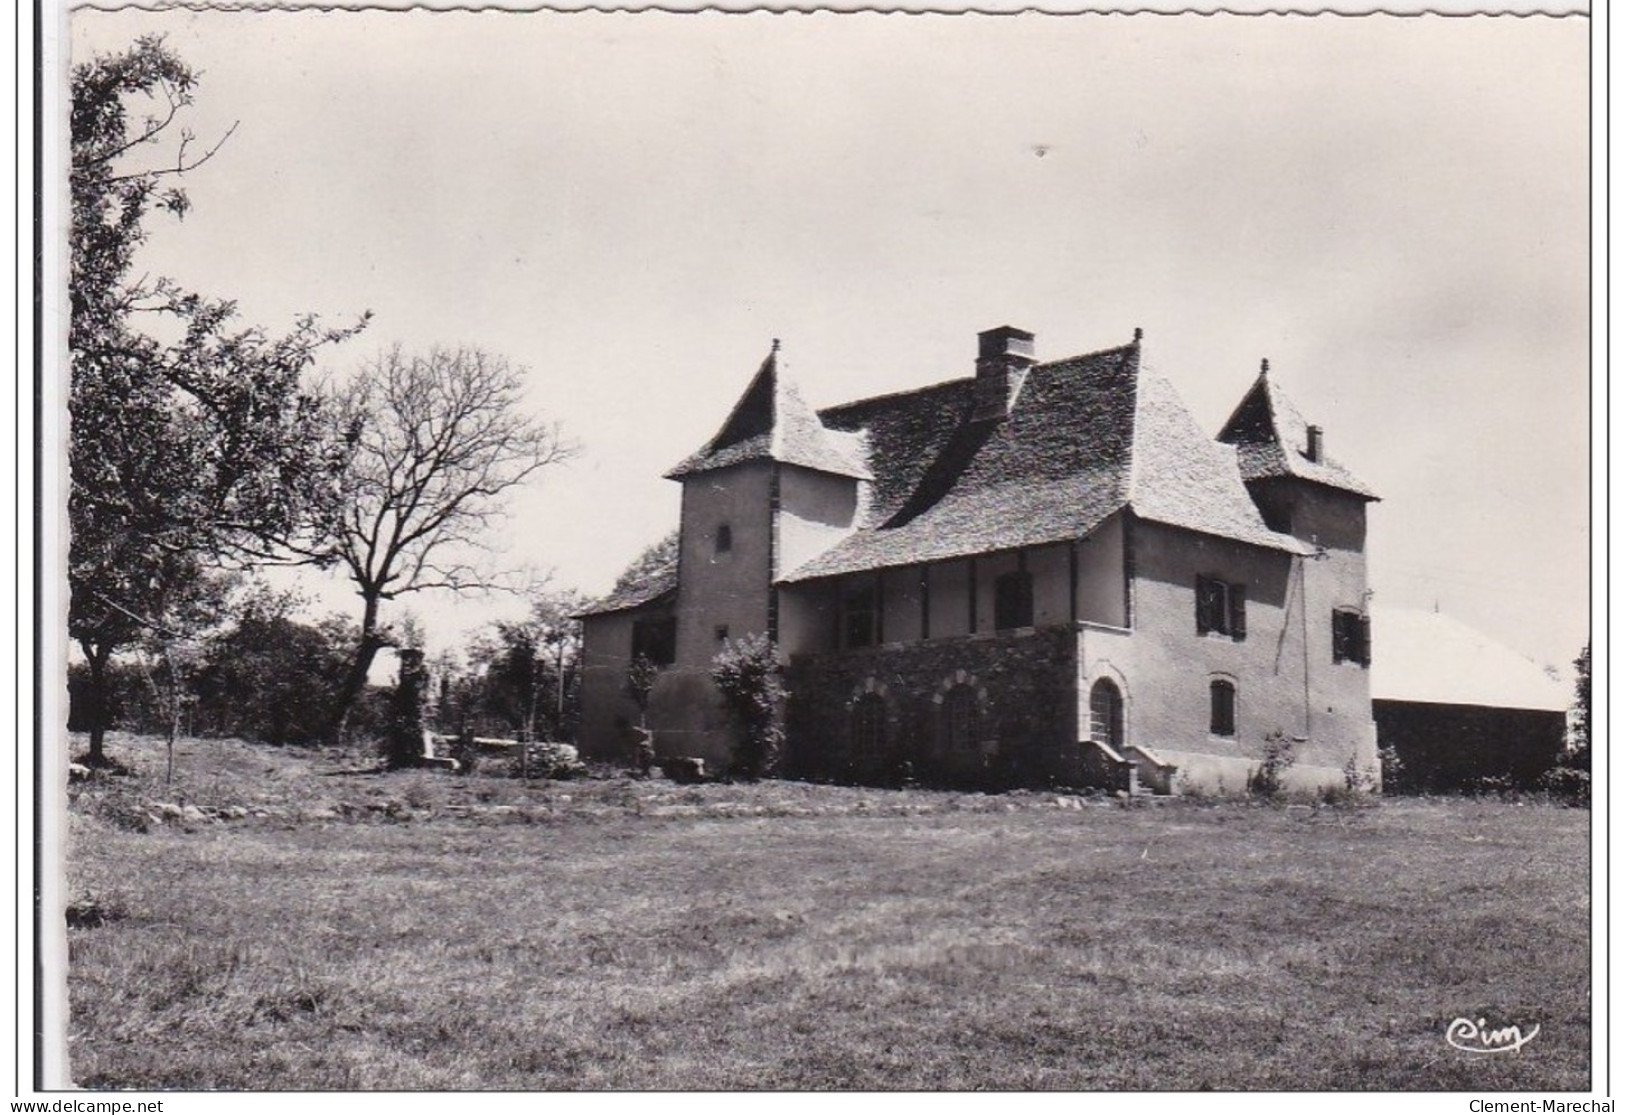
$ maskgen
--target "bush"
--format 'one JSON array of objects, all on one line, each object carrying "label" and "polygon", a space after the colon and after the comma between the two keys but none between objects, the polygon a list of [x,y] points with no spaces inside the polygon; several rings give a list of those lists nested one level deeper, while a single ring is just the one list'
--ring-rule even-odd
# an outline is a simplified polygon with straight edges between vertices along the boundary
[{"label": "bush", "polygon": [[1573,767],[1560,766],[1549,769],[1539,779],[1540,789],[1572,806],[1589,807],[1591,802],[1591,771]]},{"label": "bush", "polygon": [[1250,793],[1267,798],[1277,797],[1283,790],[1285,772],[1293,766],[1296,760],[1294,742],[1277,729],[1266,735],[1262,759],[1249,778],[1248,787]]},{"label": "bush", "polygon": [[778,712],[787,695],[782,682],[777,646],[763,633],[724,643],[723,649],[712,659],[711,676],[731,717],[740,729],[743,737],[734,755],[731,773],[753,780],[776,771],[785,736]]},{"label": "bush", "polygon": [[581,760],[577,748],[568,744],[553,742],[538,742],[524,745],[526,749],[524,757],[514,760],[512,774],[517,777],[527,772],[530,777],[560,780],[584,776],[589,773],[588,768]]},{"label": "bush", "polygon": [[1405,765],[1396,748],[1391,744],[1380,749],[1378,753],[1383,793],[1393,794],[1401,792],[1404,788]]}]

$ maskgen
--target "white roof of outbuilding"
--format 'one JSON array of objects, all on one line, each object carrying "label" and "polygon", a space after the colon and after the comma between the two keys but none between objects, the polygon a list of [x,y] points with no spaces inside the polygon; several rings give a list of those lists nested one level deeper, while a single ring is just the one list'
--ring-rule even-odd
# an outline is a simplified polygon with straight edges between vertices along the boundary
[{"label": "white roof of outbuilding", "polygon": [[1372,611],[1371,691],[1373,699],[1557,711],[1568,709],[1573,700],[1570,685],[1547,674],[1539,665],[1465,624],[1433,611],[1375,607]]}]

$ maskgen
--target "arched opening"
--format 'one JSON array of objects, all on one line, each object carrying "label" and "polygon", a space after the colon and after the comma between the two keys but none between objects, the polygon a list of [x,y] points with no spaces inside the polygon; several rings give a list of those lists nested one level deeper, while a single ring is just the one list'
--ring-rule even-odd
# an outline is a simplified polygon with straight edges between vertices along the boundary
[{"label": "arched opening", "polygon": [[1101,678],[1095,682],[1090,691],[1090,712],[1091,716],[1090,737],[1092,741],[1120,752],[1124,744],[1123,699],[1117,686],[1110,678]]},{"label": "arched opening", "polygon": [[885,754],[887,743],[886,707],[884,699],[878,694],[870,692],[860,696],[853,706],[851,720],[851,753],[855,766],[864,767],[877,764]]},{"label": "arched opening", "polygon": [[940,735],[944,755],[951,761],[974,754],[978,751],[979,717],[976,693],[970,685],[961,683],[953,686],[944,695],[940,711]]},{"label": "arched opening", "polygon": [[1222,737],[1233,737],[1236,733],[1236,685],[1228,679],[1218,678],[1210,682],[1210,734]]}]

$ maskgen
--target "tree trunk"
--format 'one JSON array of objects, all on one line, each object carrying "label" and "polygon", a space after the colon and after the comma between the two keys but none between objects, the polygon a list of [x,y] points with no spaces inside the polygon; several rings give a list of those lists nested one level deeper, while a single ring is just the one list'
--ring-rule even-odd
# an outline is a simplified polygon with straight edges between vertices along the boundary
[{"label": "tree trunk", "polygon": [[109,703],[107,666],[112,648],[104,644],[95,644],[82,641],[80,645],[86,655],[89,673],[88,697],[90,726],[89,731],[89,752],[85,765],[95,768],[109,766],[104,749],[104,743]]},{"label": "tree trunk", "polygon": [[379,601],[377,595],[366,595],[360,640],[354,657],[344,676],[326,727],[326,740],[331,746],[340,743],[352,709],[365,688],[370,669],[378,650],[387,644],[378,632],[378,617]]}]

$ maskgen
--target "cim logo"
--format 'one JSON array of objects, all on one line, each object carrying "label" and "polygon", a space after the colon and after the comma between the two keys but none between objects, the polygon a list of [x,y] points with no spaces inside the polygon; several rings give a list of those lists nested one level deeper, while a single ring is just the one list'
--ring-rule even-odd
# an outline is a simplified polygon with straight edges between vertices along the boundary
[{"label": "cim logo", "polygon": [[1451,1046],[1466,1052],[1482,1054],[1508,1052],[1518,1050],[1534,1039],[1541,1029],[1538,1023],[1526,1034],[1516,1025],[1492,1029],[1488,1028],[1485,1019],[1456,1018],[1447,1027],[1445,1038]]}]

